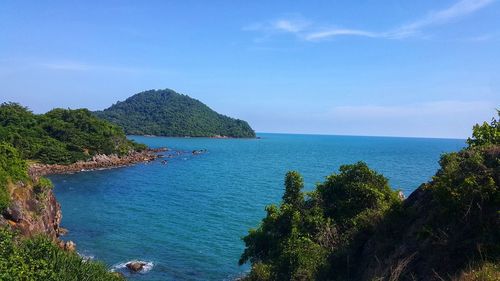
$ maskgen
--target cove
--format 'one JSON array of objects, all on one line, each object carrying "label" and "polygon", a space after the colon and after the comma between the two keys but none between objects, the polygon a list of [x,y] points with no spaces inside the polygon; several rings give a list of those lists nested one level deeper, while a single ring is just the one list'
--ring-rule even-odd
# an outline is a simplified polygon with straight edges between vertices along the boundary
[{"label": "cove", "polygon": [[[440,155],[445,152],[456,151],[465,146],[465,140],[444,139],[334,136],[270,134],[257,134],[262,139],[218,139],[196,138],[129,137],[152,147],[166,147],[187,152],[168,160],[168,164],[162,164],[160,159],[148,164],[139,164],[135,166],[67,175],[55,175],[50,177],[54,183],[56,196],[62,207],[63,217],[62,225],[70,231],[63,239],[76,241],[80,254],[104,261],[109,267],[120,271],[126,261],[142,260],[150,263],[150,270],[137,274],[126,274],[130,280],[231,280],[247,271],[248,267],[238,267],[237,262],[244,246],[240,238],[246,234],[249,228],[257,226],[265,214],[264,206],[281,201],[284,174],[290,170],[298,170],[304,177],[307,190],[313,189],[315,183],[324,180],[325,176],[337,171],[340,165],[363,160],[372,168],[388,177],[393,188],[400,189],[407,195],[422,183],[429,180],[436,171]],[[189,151],[207,149],[206,153],[192,155]]]}]

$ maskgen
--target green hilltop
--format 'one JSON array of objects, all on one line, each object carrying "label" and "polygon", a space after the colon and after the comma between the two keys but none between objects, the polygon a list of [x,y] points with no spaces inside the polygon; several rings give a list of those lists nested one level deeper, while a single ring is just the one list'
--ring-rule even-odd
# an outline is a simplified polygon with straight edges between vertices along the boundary
[{"label": "green hilltop", "polygon": [[255,133],[246,121],[236,119],[217,113],[206,105],[201,102],[186,95],[181,94],[169,89],[162,90],[151,90],[142,92],[132,96],[122,102],[118,102],[105,110],[94,112],[97,116],[119,125],[124,128],[126,134],[135,135],[150,135],[184,137],[215,137],[222,136],[236,138],[255,138]]}]

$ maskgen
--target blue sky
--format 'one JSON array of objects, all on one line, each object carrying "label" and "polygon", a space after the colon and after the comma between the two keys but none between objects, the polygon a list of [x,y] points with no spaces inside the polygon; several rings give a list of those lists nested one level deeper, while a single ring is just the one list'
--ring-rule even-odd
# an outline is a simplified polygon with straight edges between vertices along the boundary
[{"label": "blue sky", "polygon": [[0,101],[18,101],[36,112],[44,112],[54,107],[102,109],[133,94],[147,89],[170,88],[201,100],[219,112],[246,120],[259,132],[278,132],[365,135],[446,137],[469,137],[472,124],[491,118],[500,104],[500,1],[489,0],[417,1],[366,1],[59,1],[0,1]]}]

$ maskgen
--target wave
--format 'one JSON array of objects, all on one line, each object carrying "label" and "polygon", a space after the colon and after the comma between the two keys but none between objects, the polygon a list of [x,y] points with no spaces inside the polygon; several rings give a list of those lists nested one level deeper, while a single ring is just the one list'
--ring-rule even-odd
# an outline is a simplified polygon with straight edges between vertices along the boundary
[{"label": "wave", "polygon": [[137,272],[138,273],[146,273],[150,271],[153,268],[154,264],[152,261],[132,260],[125,262],[116,264],[112,266],[111,270],[112,272],[119,271],[123,271],[128,270],[126,266],[129,263],[133,262],[137,262],[144,263],[145,264],[142,269],[141,271]]},{"label": "wave", "polygon": [[96,259],[94,258],[96,257],[92,255],[88,255],[78,252],[77,253],[83,260],[85,262],[92,260]]}]

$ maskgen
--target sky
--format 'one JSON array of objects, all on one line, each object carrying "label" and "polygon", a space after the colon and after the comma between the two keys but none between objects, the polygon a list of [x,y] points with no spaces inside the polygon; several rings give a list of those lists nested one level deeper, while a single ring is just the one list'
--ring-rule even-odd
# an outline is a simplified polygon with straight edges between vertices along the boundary
[{"label": "sky", "polygon": [[169,88],[198,99],[220,113],[246,120],[257,132],[427,137],[466,138],[470,135],[472,124],[492,119],[500,105],[500,0],[398,1],[365,0],[355,1],[112,1],[20,1],[0,0],[0,102],[19,102],[37,113],[43,113],[55,107],[100,110],[143,90]]}]

